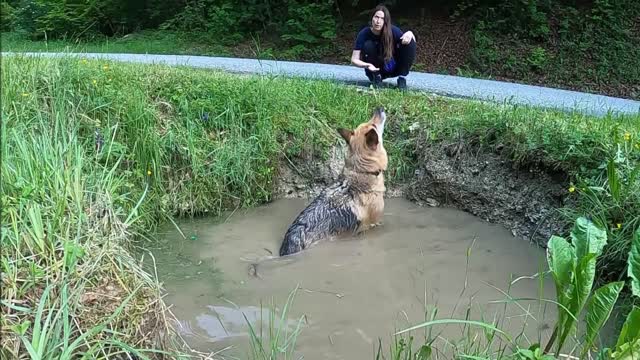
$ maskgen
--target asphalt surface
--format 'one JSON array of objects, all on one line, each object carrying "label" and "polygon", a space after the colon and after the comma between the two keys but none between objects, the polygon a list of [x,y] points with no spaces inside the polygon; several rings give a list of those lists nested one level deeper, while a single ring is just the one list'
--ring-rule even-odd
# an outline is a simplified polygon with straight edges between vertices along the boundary
[{"label": "asphalt surface", "polygon": [[[608,113],[640,115],[640,101],[612,97],[544,87],[488,80],[467,78],[455,76],[416,72],[411,72],[407,78],[408,89],[423,91],[451,97],[468,98],[501,103],[527,105],[569,111],[575,111],[593,115],[602,116]],[[79,56],[89,58],[97,58],[136,63],[160,64],[217,69],[235,73],[266,74],[334,80],[368,86],[368,81],[363,70],[353,66],[283,61],[184,55],[122,54],[106,53],[69,53],[35,52],[18,53],[2,52],[3,56],[11,55],[46,56],[54,57],[67,56]],[[395,86],[395,79],[385,79],[385,85]]]}]

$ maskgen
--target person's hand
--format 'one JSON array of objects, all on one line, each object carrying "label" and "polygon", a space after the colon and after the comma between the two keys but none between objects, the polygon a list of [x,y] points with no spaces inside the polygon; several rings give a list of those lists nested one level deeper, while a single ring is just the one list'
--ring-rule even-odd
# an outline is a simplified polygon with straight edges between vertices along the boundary
[{"label": "person's hand", "polygon": [[402,35],[401,40],[402,44],[409,44],[411,40],[415,40],[415,36],[414,35],[411,31],[407,31]]},{"label": "person's hand", "polygon": [[375,72],[379,71],[379,68],[376,67],[372,64],[368,64],[367,69],[370,71]]}]

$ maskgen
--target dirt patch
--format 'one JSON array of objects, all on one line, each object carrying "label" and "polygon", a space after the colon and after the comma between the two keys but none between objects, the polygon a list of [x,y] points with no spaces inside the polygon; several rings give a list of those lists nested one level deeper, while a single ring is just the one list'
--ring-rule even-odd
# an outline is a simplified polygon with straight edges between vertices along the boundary
[{"label": "dirt patch", "polygon": [[275,185],[276,189],[274,194],[276,198],[310,198],[314,197],[325,187],[334,182],[337,178],[344,164],[344,149],[336,146],[330,149],[326,160],[314,157],[311,152],[297,158],[281,160],[281,164],[278,170],[278,174]]},{"label": "dirt patch", "polygon": [[[329,149],[328,159],[324,160],[320,160],[311,156],[306,156],[298,158],[281,161],[281,164],[276,182],[275,198],[312,198],[318,195],[322,189],[334,183],[338,178],[344,166],[344,159],[346,150],[345,146],[335,146]],[[403,193],[402,186],[392,186],[387,184],[386,197],[400,197]]]},{"label": "dirt patch", "polygon": [[482,151],[469,145],[440,143],[419,149],[420,156],[419,167],[416,171],[416,178],[404,193],[406,197],[419,203],[436,204],[455,207],[468,212],[489,222],[501,224],[511,230],[514,236],[526,238],[544,247],[551,236],[565,233],[568,225],[563,221],[557,210],[564,206],[564,197],[567,188],[565,176],[561,174],[550,174],[536,166],[526,169],[519,168],[499,154]]},{"label": "dirt patch", "polygon": [[[466,211],[489,222],[503,225],[516,236],[532,241],[544,247],[551,236],[567,233],[570,224],[564,221],[557,210],[565,206],[568,179],[562,174],[552,174],[538,167],[533,166],[527,169],[518,168],[501,154],[498,146],[493,153],[465,143],[448,144],[441,143],[429,145],[416,145],[416,153],[419,159],[414,178],[399,186],[389,187],[387,197],[403,196],[424,206],[450,206]],[[276,197],[314,197],[321,189],[334,181],[342,168],[343,161],[342,148],[333,148],[328,161],[316,162],[302,159],[294,166],[290,163],[281,166]],[[417,144],[427,144],[422,141],[416,141]]]}]

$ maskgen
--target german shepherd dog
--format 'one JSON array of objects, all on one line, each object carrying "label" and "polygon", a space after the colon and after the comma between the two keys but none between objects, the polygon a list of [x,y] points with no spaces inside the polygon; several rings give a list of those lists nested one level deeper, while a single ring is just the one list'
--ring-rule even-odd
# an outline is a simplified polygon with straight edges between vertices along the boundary
[{"label": "german shepherd dog", "polygon": [[348,149],[343,170],[337,182],[322,191],[295,219],[286,232],[280,250],[280,256],[290,255],[301,251],[316,242],[331,236],[349,231],[359,233],[381,223],[383,215],[385,186],[383,172],[387,170],[388,160],[386,151],[383,145],[383,135],[386,116],[383,108],[377,108],[369,121],[361,124],[353,131],[341,128],[337,131],[347,143]]}]

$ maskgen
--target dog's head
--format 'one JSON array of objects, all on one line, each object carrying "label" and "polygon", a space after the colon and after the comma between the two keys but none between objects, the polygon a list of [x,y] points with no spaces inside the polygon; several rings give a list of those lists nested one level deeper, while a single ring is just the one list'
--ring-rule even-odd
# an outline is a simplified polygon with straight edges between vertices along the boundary
[{"label": "dog's head", "polygon": [[383,137],[386,115],[383,108],[381,107],[374,110],[373,114],[370,120],[361,124],[353,130],[349,130],[342,128],[338,129],[339,133],[348,145],[348,152],[345,165],[356,171],[365,172],[374,172],[387,169],[387,154],[383,144]]}]

